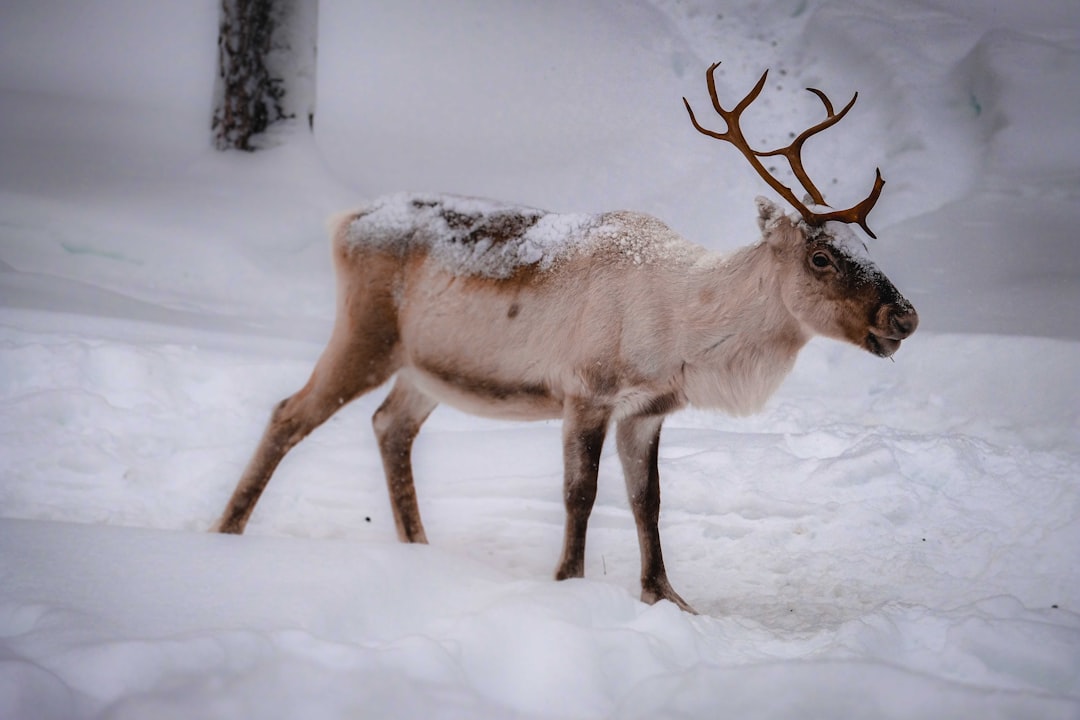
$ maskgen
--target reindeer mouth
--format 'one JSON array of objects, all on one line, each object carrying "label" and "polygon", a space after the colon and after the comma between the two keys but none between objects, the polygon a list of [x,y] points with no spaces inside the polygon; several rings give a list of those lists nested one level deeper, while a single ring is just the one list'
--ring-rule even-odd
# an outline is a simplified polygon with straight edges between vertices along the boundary
[{"label": "reindeer mouth", "polygon": [[902,340],[879,335],[871,332],[866,337],[864,345],[866,350],[879,357],[886,358],[892,356],[899,348]]},{"label": "reindeer mouth", "polygon": [[902,340],[910,336],[918,327],[919,319],[917,314],[908,302],[883,306],[875,315],[878,322],[870,326],[864,342],[864,347],[873,354],[880,357],[890,357],[899,349]]}]

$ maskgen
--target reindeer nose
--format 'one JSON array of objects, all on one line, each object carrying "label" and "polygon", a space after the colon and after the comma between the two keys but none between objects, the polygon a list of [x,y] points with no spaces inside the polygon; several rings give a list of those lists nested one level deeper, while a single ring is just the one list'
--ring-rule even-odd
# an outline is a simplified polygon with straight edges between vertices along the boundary
[{"label": "reindeer nose", "polygon": [[893,339],[903,339],[911,335],[917,328],[919,321],[918,315],[914,309],[909,306],[905,308],[894,308],[894,311],[890,314],[889,323],[893,333]]}]

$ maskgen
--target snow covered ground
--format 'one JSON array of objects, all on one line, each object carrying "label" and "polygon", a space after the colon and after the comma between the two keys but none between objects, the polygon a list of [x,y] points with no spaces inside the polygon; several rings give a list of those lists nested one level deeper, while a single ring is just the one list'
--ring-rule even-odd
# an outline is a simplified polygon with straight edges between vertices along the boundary
[{"label": "snow covered ground", "polygon": [[[318,133],[255,156],[213,153],[208,138],[217,3],[42,0],[0,7],[0,718],[374,717],[487,718],[1080,717],[1080,246],[1073,231],[1080,221],[1080,11],[1073,0],[1012,4],[971,0],[528,3],[321,2]],[[563,526],[558,424],[500,424],[440,408],[424,428],[414,454],[429,547],[397,544],[369,422],[381,390],[342,411],[285,459],[242,538],[208,535],[275,402],[302,385],[330,330],[333,293],[324,219],[373,195],[397,190],[466,192],[566,211],[647,210],[701,244],[724,251],[755,239],[753,197],[766,189],[736,154],[690,129],[680,97],[706,109],[703,68],[721,59],[720,93],[741,98],[766,66],[772,81],[748,117],[767,145],[818,120],[821,106],[801,87],[820,86],[838,103],[861,91],[851,116],[806,147],[809,169],[839,206],[864,196],[878,164],[889,183],[871,218],[874,257],[921,312],[922,325],[890,364],[841,344],[814,340],[765,413],[740,420],[694,410],[670,418],[661,444],[662,530],[671,581],[702,616],[637,602],[637,546],[615,456],[605,453],[583,580],[552,582]]]}]

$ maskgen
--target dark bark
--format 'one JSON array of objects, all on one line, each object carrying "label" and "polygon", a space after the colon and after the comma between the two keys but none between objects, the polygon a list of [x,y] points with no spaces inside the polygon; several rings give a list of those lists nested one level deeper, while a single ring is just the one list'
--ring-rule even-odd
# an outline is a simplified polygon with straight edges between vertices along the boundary
[{"label": "dark bark", "polygon": [[264,145],[266,132],[274,125],[299,120],[310,129],[314,119],[315,22],[317,3],[313,0],[222,0],[218,43],[219,59],[212,127],[215,146],[219,149],[255,150]]}]

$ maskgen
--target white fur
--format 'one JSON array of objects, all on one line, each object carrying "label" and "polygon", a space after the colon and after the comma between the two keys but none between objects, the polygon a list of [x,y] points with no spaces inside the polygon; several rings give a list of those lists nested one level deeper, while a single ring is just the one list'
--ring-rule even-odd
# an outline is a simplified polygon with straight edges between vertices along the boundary
[{"label": "white fur", "polygon": [[[655,218],[627,211],[589,217],[539,214],[535,226],[566,227],[562,235],[546,237],[546,253],[536,258],[523,252],[521,238],[509,238],[510,252],[496,244],[465,248],[461,237],[449,238],[440,211],[514,212],[513,207],[443,196],[396,196],[339,219],[335,235],[346,304],[356,305],[355,294],[390,292],[400,333],[402,368],[425,394],[469,412],[521,419],[559,417],[568,398],[588,398],[612,405],[615,418],[641,412],[654,397],[669,396],[677,401],[743,415],[759,409],[791,369],[799,350],[824,321],[804,318],[788,304],[803,291],[797,281],[804,238],[795,231],[800,223],[765,198],[758,198],[760,221],[766,240],[722,258],[686,241]],[[481,382],[500,388],[547,388],[547,398],[536,393],[493,397],[469,388]],[[364,272],[378,258],[396,269],[391,275]]]}]

